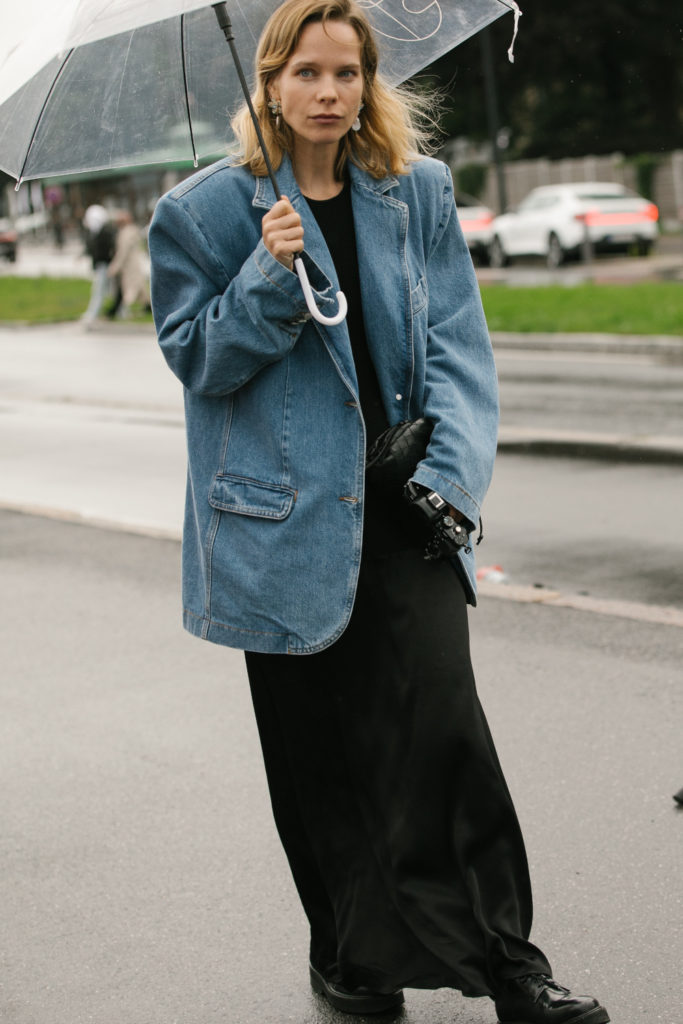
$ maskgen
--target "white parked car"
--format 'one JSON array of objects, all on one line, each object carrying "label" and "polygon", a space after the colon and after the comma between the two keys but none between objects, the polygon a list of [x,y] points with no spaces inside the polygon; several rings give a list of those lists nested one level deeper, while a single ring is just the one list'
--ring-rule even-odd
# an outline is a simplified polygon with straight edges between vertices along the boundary
[{"label": "white parked car", "polygon": [[584,245],[589,242],[594,251],[626,250],[634,245],[641,256],[648,253],[658,233],[658,209],[654,204],[618,184],[603,181],[537,187],[523,200],[516,210],[496,217],[491,227],[492,235],[489,252],[491,265],[500,268],[515,256],[543,256],[550,268],[558,267],[568,256],[580,254]]},{"label": "white parked car", "polygon": [[458,218],[471,254],[481,262],[487,263],[491,242],[493,237],[492,226],[494,219],[494,212],[475,198],[463,193],[458,193],[455,197]]}]

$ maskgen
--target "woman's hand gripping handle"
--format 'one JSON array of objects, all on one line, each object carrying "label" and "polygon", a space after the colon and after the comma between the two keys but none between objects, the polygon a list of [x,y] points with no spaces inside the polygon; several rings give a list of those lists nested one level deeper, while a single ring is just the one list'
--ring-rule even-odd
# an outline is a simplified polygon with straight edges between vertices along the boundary
[{"label": "woman's hand gripping handle", "polygon": [[262,219],[262,235],[265,246],[275,259],[292,272],[294,258],[296,253],[303,251],[304,245],[303,239],[304,233],[300,215],[296,212],[287,197],[283,196],[268,212]]},{"label": "woman's hand gripping handle", "polygon": [[303,262],[297,255],[304,249],[304,232],[300,216],[294,209],[287,197],[283,196],[268,212],[262,220],[262,233],[264,244],[273,257],[290,271],[297,271],[308,309],[313,317],[319,322],[326,325],[336,325],[345,318],[347,311],[347,302],[343,292],[337,292],[339,312],[333,317],[324,316],[318,309]]}]

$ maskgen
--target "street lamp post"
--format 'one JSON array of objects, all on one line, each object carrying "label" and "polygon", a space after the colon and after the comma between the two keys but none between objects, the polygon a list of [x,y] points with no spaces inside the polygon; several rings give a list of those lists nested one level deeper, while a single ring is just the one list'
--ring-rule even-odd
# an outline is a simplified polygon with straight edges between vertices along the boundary
[{"label": "street lamp post", "polygon": [[489,27],[480,31],[479,36],[481,49],[488,127],[496,176],[499,208],[501,213],[507,212],[507,196],[502,154],[499,138],[500,132],[500,123],[496,84]]}]

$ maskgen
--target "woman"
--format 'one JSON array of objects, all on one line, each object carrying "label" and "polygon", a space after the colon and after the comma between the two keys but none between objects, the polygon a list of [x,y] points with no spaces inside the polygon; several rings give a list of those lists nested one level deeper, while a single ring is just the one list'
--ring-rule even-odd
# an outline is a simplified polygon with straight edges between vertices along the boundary
[{"label": "woman", "polygon": [[139,302],[148,308],[149,300],[149,291],[146,259],[143,250],[143,235],[129,211],[121,209],[116,216],[117,229],[115,253],[108,270],[109,277],[118,281],[121,297],[121,301],[116,312],[117,317],[124,319],[130,316],[132,303]]},{"label": "woman", "polygon": [[[244,649],[277,826],[311,927],[310,975],[313,988],[339,1010],[362,1014],[392,1009],[403,1003],[402,987],[454,987],[469,995],[492,995],[501,1022],[606,1022],[608,1013],[591,997],[575,997],[554,982],[545,956],[529,942],[531,899],[524,842],[476,693],[469,660],[466,602],[475,600],[471,552],[458,561],[425,561],[422,526],[401,497],[389,501],[364,483],[366,446],[390,424],[426,415],[434,424],[429,449],[413,475],[414,484],[439,493],[468,530],[477,524],[495,453],[497,413],[495,370],[472,266],[457,222],[449,173],[443,164],[416,156],[415,104],[381,84],[370,25],[355,0],[288,0],[272,16],[259,43],[255,103],[284,198],[277,202],[245,113],[235,120],[242,156],[214,165],[177,187],[158,204],[150,235],[154,311],[162,350],[185,388],[189,467],[183,555],[185,626],[206,639]],[[334,312],[339,284],[350,302],[346,323],[324,328],[310,319],[291,262],[302,254],[322,313]]]}]

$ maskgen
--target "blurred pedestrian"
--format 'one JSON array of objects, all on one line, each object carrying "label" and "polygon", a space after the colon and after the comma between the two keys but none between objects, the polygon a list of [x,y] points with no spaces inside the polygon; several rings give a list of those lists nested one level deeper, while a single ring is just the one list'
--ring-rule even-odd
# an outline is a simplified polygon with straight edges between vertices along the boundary
[{"label": "blurred pedestrian", "polygon": [[64,227],[64,212],[62,206],[56,206],[51,209],[50,216],[51,223],[55,245],[57,249],[63,249],[65,238]]},{"label": "blurred pedestrian", "polygon": [[58,249],[62,249],[64,244],[64,218],[66,214],[63,189],[59,185],[46,187],[44,194],[44,202],[49,214],[55,245]]},{"label": "blurred pedestrian", "polygon": [[117,317],[124,319],[130,316],[132,304],[136,302],[149,310],[150,304],[148,262],[144,248],[144,237],[129,211],[123,209],[115,215],[117,230],[114,256],[108,268],[108,277],[117,283],[120,290],[121,300],[116,313]]},{"label": "blurred pedestrian", "polygon": [[[416,115],[428,102],[388,88],[377,73],[378,53],[367,16],[355,0],[288,0],[273,13],[258,44],[255,106],[283,195],[277,200],[246,110],[234,119],[242,156],[208,167],[159,201],[150,233],[155,317],[162,351],[185,388],[189,467],[183,555],[186,628],[205,639],[244,650],[275,819],[310,926],[310,982],[337,1009],[360,1015],[396,1009],[403,1001],[402,987],[455,988],[470,996],[492,996],[503,1024],[604,1024],[610,1017],[597,1000],[556,984],[544,953],[530,942],[531,890],[522,833],[477,694],[470,659],[466,602],[475,603],[473,552],[468,544],[442,555],[441,541],[401,496],[364,477],[366,446],[402,420],[426,417],[433,424],[430,443],[413,472],[407,493],[456,537],[475,531],[496,452],[497,387],[494,363],[472,263],[457,219],[450,172],[440,161],[418,157]],[[301,254],[323,313],[334,312],[337,278],[350,303],[346,323],[328,328],[311,321],[292,265]]]},{"label": "blurred pedestrian", "polygon": [[93,204],[86,209],[83,219],[86,250],[92,261],[93,273],[90,299],[86,312],[82,315],[82,320],[86,326],[92,324],[100,314],[111,290],[111,284],[108,274],[108,269],[114,254],[116,233],[107,210],[99,204]]}]

